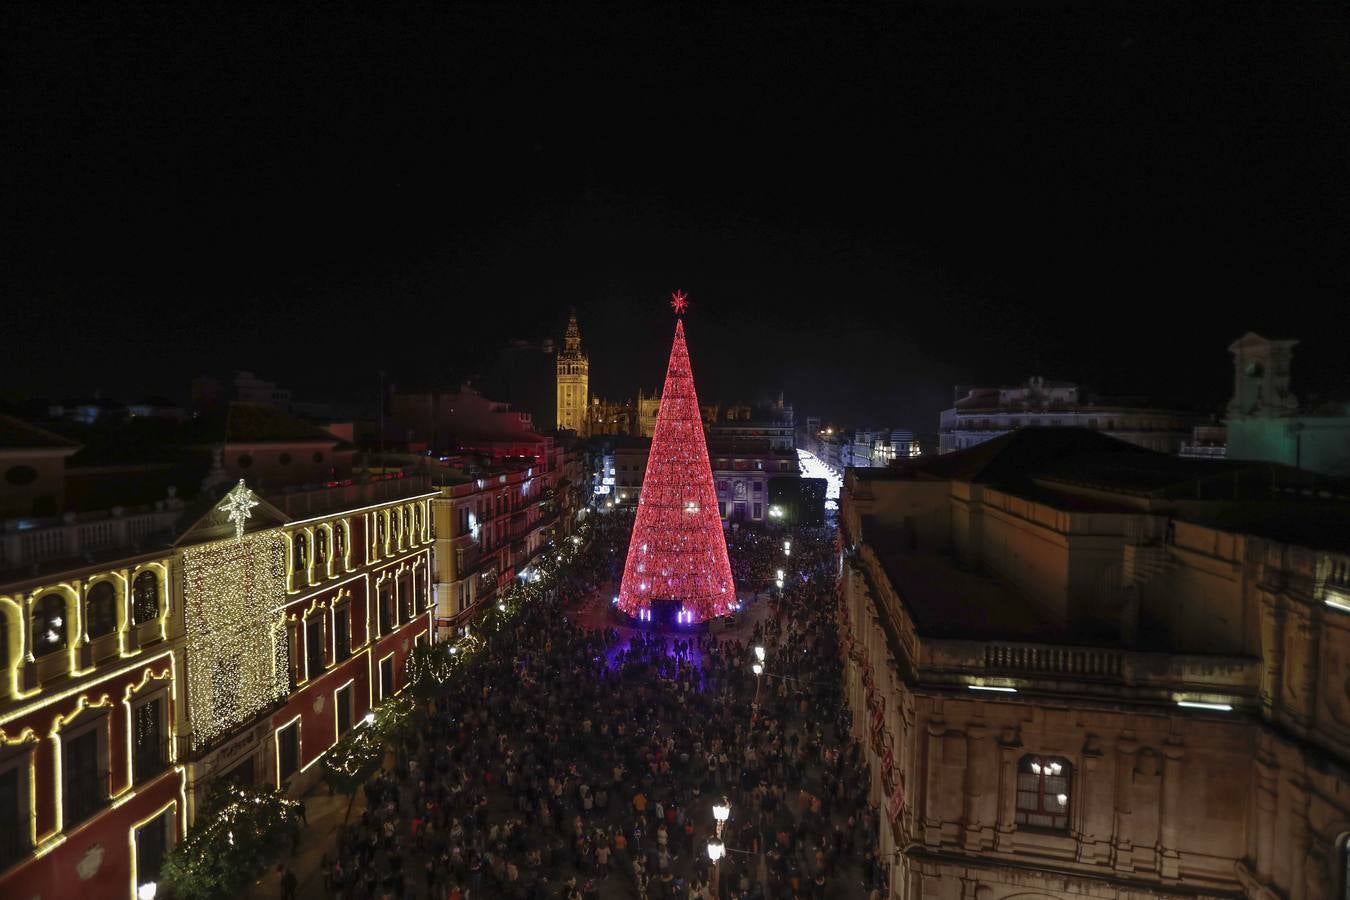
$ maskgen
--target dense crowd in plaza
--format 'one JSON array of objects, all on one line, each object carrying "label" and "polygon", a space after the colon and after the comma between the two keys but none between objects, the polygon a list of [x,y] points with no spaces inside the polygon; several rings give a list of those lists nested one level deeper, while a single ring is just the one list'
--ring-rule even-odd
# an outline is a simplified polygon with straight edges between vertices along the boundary
[{"label": "dense crowd in plaza", "polygon": [[[865,804],[868,778],[841,693],[830,542],[824,533],[795,534],[790,566],[783,565],[782,536],[738,534],[731,550],[742,586],[766,587],[762,575],[781,567],[791,572],[782,591],[765,590],[767,606],[735,629],[656,633],[596,624],[595,590],[621,570],[631,518],[601,516],[589,545],[551,598],[531,604],[511,627],[489,637],[479,659],[449,691],[433,700],[391,766],[378,772],[365,787],[366,809],[343,830],[323,872],[326,896],[346,900],[411,897],[597,900],[601,898],[830,898],[879,896],[887,874],[875,855],[877,812]],[[732,809],[722,835],[726,856],[714,867],[706,850],[715,828],[712,804],[725,799]],[[752,674],[756,644],[766,648],[763,676]]]}]

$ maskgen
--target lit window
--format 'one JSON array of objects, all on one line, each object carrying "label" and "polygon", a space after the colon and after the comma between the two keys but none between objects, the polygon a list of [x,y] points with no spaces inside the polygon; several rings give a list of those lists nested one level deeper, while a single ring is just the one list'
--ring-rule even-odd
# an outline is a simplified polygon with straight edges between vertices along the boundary
[{"label": "lit window", "polygon": [[53,592],[41,598],[34,606],[32,616],[32,651],[34,656],[41,656],[65,648],[67,643],[66,605],[64,596]]},{"label": "lit window", "polygon": [[90,588],[86,600],[86,633],[91,640],[110,634],[116,630],[116,590],[111,582],[105,580],[97,583]]},{"label": "lit window", "polygon": [[1016,821],[1018,825],[1061,830],[1067,829],[1071,786],[1071,766],[1065,758],[1028,755],[1021,757],[1018,768],[1016,806]]},{"label": "lit window", "polygon": [[304,532],[299,532],[294,535],[293,571],[298,574],[302,574],[306,572],[308,568],[308,542]]},{"label": "lit window", "polygon": [[155,618],[159,615],[159,586],[158,579],[155,573],[151,571],[142,571],[135,579],[133,583],[133,620],[137,625]]}]

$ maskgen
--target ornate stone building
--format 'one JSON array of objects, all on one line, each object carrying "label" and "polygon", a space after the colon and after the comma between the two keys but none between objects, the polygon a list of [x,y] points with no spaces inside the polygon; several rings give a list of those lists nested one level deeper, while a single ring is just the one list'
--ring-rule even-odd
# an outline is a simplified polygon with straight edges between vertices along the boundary
[{"label": "ornate stone building", "polygon": [[557,393],[557,429],[562,430],[572,430],[582,437],[587,436],[590,403],[588,389],[588,358],[582,351],[578,324],[574,309],[570,315],[564,341],[564,347],[557,357],[556,389]]},{"label": "ornate stone building", "polygon": [[895,896],[944,900],[1027,898],[1239,897],[1302,900],[1346,897],[1350,798],[1350,501],[1301,473],[1265,464],[1190,460],[1154,453],[1082,429],[1034,429],[1010,434],[963,452],[847,473],[842,505],[840,613],[855,736],[865,745]]}]

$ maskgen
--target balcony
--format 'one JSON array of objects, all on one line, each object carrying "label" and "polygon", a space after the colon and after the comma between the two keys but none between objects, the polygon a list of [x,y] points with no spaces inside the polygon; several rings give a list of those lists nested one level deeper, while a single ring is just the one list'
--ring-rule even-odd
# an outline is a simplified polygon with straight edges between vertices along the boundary
[{"label": "balcony", "polygon": [[28,830],[26,824],[15,823],[0,828],[0,872],[28,856],[31,851]]},{"label": "balcony", "polygon": [[135,745],[133,753],[133,773],[135,783],[140,784],[153,778],[167,769],[170,762],[169,740],[166,735],[153,738],[150,742]]},{"label": "balcony", "polygon": [[108,806],[107,788],[109,781],[108,771],[100,771],[84,783],[67,782],[64,794],[63,825],[65,830],[69,831]]}]

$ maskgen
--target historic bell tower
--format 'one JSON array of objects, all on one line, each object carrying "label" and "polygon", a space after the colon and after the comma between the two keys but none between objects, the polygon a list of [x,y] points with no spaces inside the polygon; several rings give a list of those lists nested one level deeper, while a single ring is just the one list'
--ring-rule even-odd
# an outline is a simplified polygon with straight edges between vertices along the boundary
[{"label": "historic bell tower", "polygon": [[557,429],[574,429],[579,436],[587,436],[589,421],[588,359],[581,349],[581,338],[574,308],[570,313],[562,351],[558,353],[556,362],[557,414]]}]

